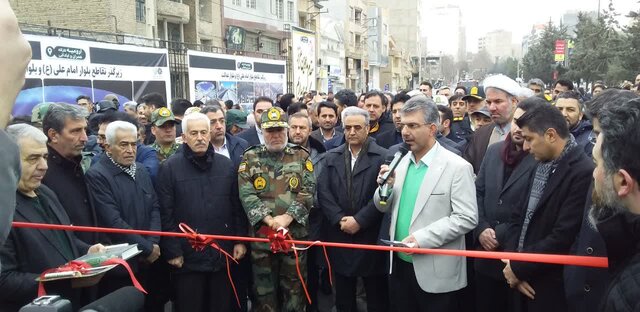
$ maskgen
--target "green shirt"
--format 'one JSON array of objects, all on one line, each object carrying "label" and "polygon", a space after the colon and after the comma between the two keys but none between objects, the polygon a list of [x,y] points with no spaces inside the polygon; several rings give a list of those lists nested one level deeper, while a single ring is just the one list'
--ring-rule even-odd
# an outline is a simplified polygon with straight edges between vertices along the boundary
[{"label": "green shirt", "polygon": [[[421,187],[426,173],[440,146],[437,142],[417,163],[413,154],[410,154],[411,161],[407,170],[402,190],[400,199],[396,224],[394,240],[401,241],[410,235],[410,226],[412,217],[419,191]],[[403,260],[408,262],[412,262],[411,255],[404,253],[397,253],[398,257]]]}]

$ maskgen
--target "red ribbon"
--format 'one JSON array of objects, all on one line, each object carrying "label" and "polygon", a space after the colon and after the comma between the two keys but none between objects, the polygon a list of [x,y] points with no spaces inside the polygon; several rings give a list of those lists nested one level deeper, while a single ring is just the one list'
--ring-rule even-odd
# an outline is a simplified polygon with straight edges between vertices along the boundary
[{"label": "red ribbon", "polygon": [[225,256],[227,272],[229,281],[235,296],[238,306],[241,307],[239,297],[234,283],[231,274],[229,260],[230,258],[234,263],[238,264],[238,262],[230,255],[217,244],[214,242],[214,238],[199,234],[191,228],[185,223],[180,223],[179,228],[182,232],[188,235],[189,242],[194,249],[199,252],[203,250],[208,246],[213,248],[217,250]]},{"label": "red ribbon", "polygon": [[[401,252],[419,254],[426,254],[456,256],[499,260],[504,259],[515,261],[580,266],[600,268],[608,268],[608,257],[580,256],[553,254],[545,254],[510,252],[477,251],[471,250],[434,249],[422,248],[410,248],[375,245],[343,243],[327,242],[317,242],[293,240],[285,240],[289,243],[304,245],[315,245],[328,247]],[[23,222],[13,222],[12,226],[16,228],[29,228],[72,231],[123,234],[133,234],[155,236],[190,238],[193,236],[186,233],[165,232],[129,229],[121,229],[83,226],[63,225]],[[259,242],[270,243],[269,239],[264,238],[233,236],[211,235],[200,234],[198,235],[216,240],[227,240],[247,242]]]},{"label": "red ribbon", "polygon": [[[266,236],[269,240],[270,248],[273,253],[287,253],[292,250],[296,259],[296,270],[304,291],[310,305],[312,302],[307,287],[300,269],[298,250],[295,245],[291,236],[285,228],[279,228],[277,232],[271,228],[263,225],[256,233]],[[331,285],[333,285],[331,267],[325,246],[322,246],[323,248],[325,259],[327,263],[329,272],[329,280]],[[314,242],[308,246],[308,248],[314,245],[321,242]]]},{"label": "red ribbon", "polygon": [[[85,274],[90,273],[91,265],[85,262],[81,261],[74,260],[66,264],[57,268],[49,269],[43,272],[40,276],[40,281],[38,287],[38,297],[46,295],[46,292],[44,288],[43,281],[46,275],[51,273],[68,272],[76,272],[80,274]],[[142,286],[134,275],[132,270],[126,260],[119,258],[112,258],[102,262],[100,265],[102,266],[113,265],[122,265],[128,272],[133,285],[140,291],[147,294],[146,290]]]}]

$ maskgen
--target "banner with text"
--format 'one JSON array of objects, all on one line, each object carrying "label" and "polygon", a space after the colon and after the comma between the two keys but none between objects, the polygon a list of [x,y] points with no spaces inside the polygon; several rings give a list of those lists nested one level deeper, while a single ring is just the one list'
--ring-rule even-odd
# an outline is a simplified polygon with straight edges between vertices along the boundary
[{"label": "banner with text", "polygon": [[118,96],[120,103],[132,100],[136,101],[145,94],[155,92],[162,94],[167,100],[171,100],[170,87],[170,76],[167,51],[163,49],[111,44],[47,36],[25,35],[32,48],[32,59],[27,68],[25,85],[17,98],[13,116],[30,115],[33,106],[43,102],[56,102],[75,103],[76,98],[81,95],[89,96],[95,102],[103,99],[106,94],[114,94]]},{"label": "banner with text", "polygon": [[311,90],[316,90],[316,49],[315,36],[313,32],[297,27],[292,27],[292,60],[293,82],[293,93],[298,97]]},{"label": "banner with text", "polygon": [[189,61],[189,81],[191,101],[199,100],[205,103],[210,100],[220,100],[224,101],[231,100],[235,104],[243,105],[251,110],[253,102],[257,97],[264,96],[271,98],[275,101],[277,94],[285,93],[286,89],[286,61],[273,60],[232,55],[209,53],[189,50],[187,53]]}]

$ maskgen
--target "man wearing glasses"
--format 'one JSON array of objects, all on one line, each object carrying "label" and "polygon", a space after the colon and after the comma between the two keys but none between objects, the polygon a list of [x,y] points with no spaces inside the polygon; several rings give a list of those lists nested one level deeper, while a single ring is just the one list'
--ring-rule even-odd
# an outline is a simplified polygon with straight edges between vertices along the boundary
[{"label": "man wearing glasses", "polygon": [[[392,189],[386,194],[381,194],[382,188],[378,188],[374,195],[374,203],[381,212],[391,211],[391,220],[389,233],[391,241],[402,241],[402,245],[411,248],[428,248],[465,249],[465,234],[475,228],[478,220],[476,196],[472,166],[460,157],[442,147],[436,140],[439,116],[436,106],[430,99],[422,96],[415,96],[405,103],[401,111],[402,136],[411,151],[400,161],[395,173],[386,182]],[[397,253],[391,253],[389,286],[391,307],[399,311],[450,311],[459,309],[460,290],[467,285],[466,260],[462,257],[452,257],[432,255]],[[382,165],[378,178],[378,184],[384,183],[381,176],[390,170],[387,165]],[[385,202],[380,201],[383,196],[389,196]]]}]

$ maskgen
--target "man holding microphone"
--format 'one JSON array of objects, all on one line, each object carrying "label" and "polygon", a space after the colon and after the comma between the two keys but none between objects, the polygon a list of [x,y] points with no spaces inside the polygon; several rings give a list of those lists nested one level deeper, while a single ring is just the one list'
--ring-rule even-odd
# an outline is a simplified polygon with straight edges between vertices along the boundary
[{"label": "man holding microphone", "polygon": [[[465,249],[464,235],[476,227],[478,216],[472,166],[460,157],[448,151],[436,142],[439,114],[435,103],[423,96],[416,96],[405,103],[401,111],[402,136],[411,151],[401,159],[395,171],[390,174],[386,182],[387,187],[379,187],[374,196],[374,203],[381,212],[391,211],[391,224],[389,234],[392,241],[402,241],[403,245],[412,248],[422,248]],[[391,306],[400,311],[457,311],[459,306],[459,290],[467,286],[466,261],[461,257],[398,253],[391,252],[389,288]],[[389,166],[382,165],[378,179],[379,185],[385,183],[382,178],[389,170]]]}]

